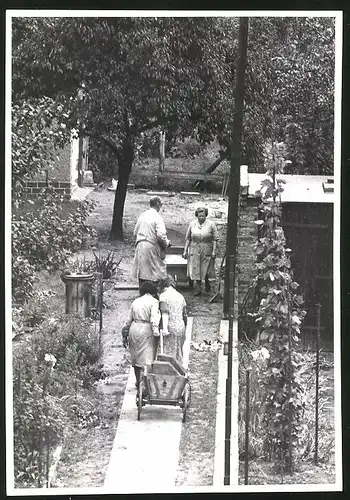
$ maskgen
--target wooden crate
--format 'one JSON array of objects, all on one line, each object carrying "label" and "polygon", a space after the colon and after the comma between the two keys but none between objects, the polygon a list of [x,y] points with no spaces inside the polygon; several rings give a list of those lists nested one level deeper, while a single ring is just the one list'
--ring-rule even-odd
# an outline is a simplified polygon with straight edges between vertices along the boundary
[{"label": "wooden crate", "polygon": [[187,273],[187,260],[182,257],[179,253],[175,254],[168,253],[165,260],[166,262],[167,274],[173,276],[176,282],[188,282]]}]

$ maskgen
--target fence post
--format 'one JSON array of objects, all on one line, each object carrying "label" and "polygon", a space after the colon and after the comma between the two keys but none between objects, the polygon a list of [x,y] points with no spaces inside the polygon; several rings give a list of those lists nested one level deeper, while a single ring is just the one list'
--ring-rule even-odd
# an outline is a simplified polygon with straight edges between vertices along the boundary
[{"label": "fence post", "polygon": [[249,403],[250,397],[250,369],[249,367],[246,371],[246,401],[245,424],[245,480],[244,485],[249,485],[248,480],[249,450],[249,431],[250,409]]},{"label": "fence post", "polygon": [[320,315],[321,305],[316,303],[317,319],[317,324],[316,347],[316,377],[315,400],[315,447],[314,460],[316,466],[318,463],[318,433],[319,403],[319,361],[320,339]]},{"label": "fence post", "polygon": [[50,462],[50,452],[49,437],[49,433],[47,427],[46,428],[46,443],[47,447],[46,454],[46,487],[48,488],[50,487],[49,480]]},{"label": "fence post", "polygon": [[101,272],[100,281],[100,302],[99,307],[100,305],[99,318],[99,344],[101,344],[101,336],[103,324],[103,275]]},{"label": "fence post", "polygon": [[287,470],[291,475],[293,471],[293,458],[292,435],[292,413],[290,409],[292,394],[292,379],[293,375],[292,354],[292,322],[291,318],[292,312],[292,306],[290,292],[290,284],[288,283],[287,293],[288,307],[288,343],[289,347],[288,352],[288,409],[289,413],[288,424],[288,461]]},{"label": "fence post", "polygon": [[165,133],[164,131],[160,131],[160,142],[159,161],[159,170],[160,172],[164,171],[165,150]]}]

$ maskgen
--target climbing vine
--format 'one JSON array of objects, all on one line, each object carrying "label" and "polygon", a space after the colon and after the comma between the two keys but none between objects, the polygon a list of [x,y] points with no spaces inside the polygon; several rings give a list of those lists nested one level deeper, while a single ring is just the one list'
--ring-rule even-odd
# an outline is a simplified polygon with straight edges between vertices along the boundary
[{"label": "climbing vine", "polygon": [[281,222],[281,208],[280,195],[283,190],[284,180],[279,177],[283,170],[283,159],[277,145],[273,145],[266,153],[266,177],[262,182],[260,193],[262,201],[260,207],[261,219],[255,222],[260,226],[260,237],[255,247],[258,262],[256,264],[257,273],[256,280],[260,295],[260,305],[254,319],[259,326],[260,345],[269,351],[265,369],[261,375],[261,383],[265,386],[266,392],[263,421],[265,436],[264,448],[266,455],[281,464],[287,471],[292,472],[293,460],[293,448],[297,444],[298,428],[303,409],[301,386],[297,377],[295,369],[300,361],[296,348],[299,342],[300,326],[306,313],[301,308],[303,298],[297,294],[298,284],[293,279],[290,256],[291,250],[287,246]]}]

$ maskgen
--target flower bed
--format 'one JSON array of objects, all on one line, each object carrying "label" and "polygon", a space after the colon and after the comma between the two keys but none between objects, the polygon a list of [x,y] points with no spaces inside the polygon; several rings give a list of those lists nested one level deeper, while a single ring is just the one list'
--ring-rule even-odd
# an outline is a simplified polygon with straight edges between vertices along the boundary
[{"label": "flower bed", "polygon": [[101,352],[98,335],[91,320],[67,315],[51,310],[48,297],[43,298],[39,295],[40,299],[33,302],[32,306],[16,312],[16,330],[22,333],[18,342],[14,341],[13,356],[14,444],[14,474],[16,487],[43,487],[47,480],[52,454],[57,446],[64,440],[65,430],[69,424],[73,404],[82,389],[90,387],[96,379],[101,377],[102,367],[99,363]]}]

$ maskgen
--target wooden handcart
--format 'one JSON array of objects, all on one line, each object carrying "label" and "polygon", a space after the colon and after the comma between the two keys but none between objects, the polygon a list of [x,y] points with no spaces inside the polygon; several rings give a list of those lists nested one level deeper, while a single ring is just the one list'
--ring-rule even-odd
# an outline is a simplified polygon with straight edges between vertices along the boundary
[{"label": "wooden handcart", "polygon": [[184,247],[178,246],[172,246],[166,250],[166,256],[165,258],[167,274],[171,275],[174,279],[177,284],[189,284],[190,288],[194,287],[193,286],[193,282],[188,278],[187,273],[187,260],[182,257]]},{"label": "wooden handcart", "polygon": [[186,421],[187,411],[189,407],[191,399],[191,388],[186,369],[173,357],[163,354],[163,337],[161,331],[160,338],[160,353],[152,364],[145,367],[143,375],[139,382],[137,403],[138,411],[138,420],[140,420],[143,406],[148,405],[165,405],[178,406],[182,408],[182,422]]}]

